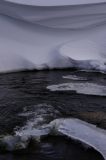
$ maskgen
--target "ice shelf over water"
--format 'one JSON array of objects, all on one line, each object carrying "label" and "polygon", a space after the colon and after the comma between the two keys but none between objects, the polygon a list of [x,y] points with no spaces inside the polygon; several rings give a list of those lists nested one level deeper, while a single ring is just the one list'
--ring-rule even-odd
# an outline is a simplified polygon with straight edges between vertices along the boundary
[{"label": "ice shelf over water", "polygon": [[70,82],[72,83],[65,83],[54,85],[48,86],[47,89],[49,89],[51,91],[75,91],[80,94],[93,95],[102,96],[106,96],[106,86],[101,85],[93,83],[83,82],[74,82],[76,83],[72,82],[74,83]]},{"label": "ice shelf over water", "polygon": [[[34,120],[28,123],[28,127],[27,124],[19,130],[17,131],[15,136],[7,136],[3,138],[0,139],[0,147],[4,146],[3,147],[4,150],[10,151],[27,148],[28,144],[30,141],[30,139],[32,139],[38,142],[40,142],[40,137],[48,135],[64,135],[72,139],[77,142],[77,141],[82,143],[86,149],[90,147],[92,148],[92,147],[96,150],[106,159],[106,131],[96,127],[96,126],[90,124],[81,120],[77,119],[73,119],[69,118],[71,119],[56,119],[48,124],[41,127],[42,128],[36,127],[34,129],[34,122],[35,124],[36,120]],[[4,147],[5,145],[5,149]]]},{"label": "ice shelf over water", "polygon": [[66,75],[68,76],[63,76],[63,78],[72,80],[77,81],[87,81],[87,78],[74,75]]},{"label": "ice shelf over water", "polygon": [[75,139],[73,140],[78,140],[85,143],[86,144],[88,144],[88,146],[91,146],[101,153],[104,157],[106,160],[106,131],[103,130],[98,128],[95,126],[78,119],[64,119],[58,120],[58,119],[51,122],[51,125],[54,125],[56,129],[56,132],[61,134],[66,135],[69,137]]},{"label": "ice shelf over water", "polygon": [[99,71],[106,72],[106,0],[43,0],[35,0],[0,0],[0,72],[4,72],[18,70],[46,69],[61,68],[69,68],[74,67],[80,69],[98,70]]}]

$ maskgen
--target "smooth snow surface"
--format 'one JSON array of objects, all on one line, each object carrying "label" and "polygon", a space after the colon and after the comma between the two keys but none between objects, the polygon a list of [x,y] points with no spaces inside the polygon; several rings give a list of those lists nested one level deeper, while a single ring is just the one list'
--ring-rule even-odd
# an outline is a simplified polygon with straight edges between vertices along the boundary
[{"label": "smooth snow surface", "polygon": [[52,91],[75,91],[80,94],[92,95],[105,96],[106,96],[106,87],[101,85],[92,83],[84,82],[77,82],[79,83],[75,82],[77,83],[66,83],[54,85],[49,86],[46,88]]},{"label": "smooth snow surface", "polygon": [[0,72],[4,72],[17,70],[21,70],[30,69],[28,70],[37,69],[43,69],[50,68],[48,69],[59,68],[69,68],[74,67],[80,69],[96,70],[106,72],[106,5],[106,1],[96,0],[79,0],[81,1],[75,0],[60,0],[51,0],[47,1],[35,0],[37,1],[31,0],[7,0],[0,0]]},{"label": "smooth snow surface", "polygon": [[45,6],[50,6],[65,5],[72,5],[83,4],[87,4],[91,3],[89,4],[95,3],[106,2],[106,0],[4,0],[7,1],[20,4],[34,5]]}]

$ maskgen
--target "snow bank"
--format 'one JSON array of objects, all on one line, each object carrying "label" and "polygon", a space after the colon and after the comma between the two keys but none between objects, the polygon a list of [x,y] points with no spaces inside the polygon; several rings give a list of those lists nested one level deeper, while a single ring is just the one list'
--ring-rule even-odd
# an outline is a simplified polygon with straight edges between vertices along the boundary
[{"label": "snow bank", "polygon": [[65,5],[73,5],[84,4],[88,4],[91,3],[89,4],[95,3],[106,2],[106,0],[64,0],[66,1],[62,0],[35,0],[37,1],[33,0],[28,1],[30,0],[4,0],[7,1],[20,4],[34,5],[45,6],[50,6]]},{"label": "snow bank", "polygon": [[[50,68],[48,69],[59,68],[69,68],[74,67],[80,69],[98,70],[99,71],[106,72],[106,9],[106,1],[93,0],[85,1],[84,0],[78,1],[53,1],[37,1],[31,0],[33,1],[11,0],[6,1],[2,0],[0,2],[0,72],[4,72],[18,70],[22,70],[29,69],[27,70],[38,69],[43,69]],[[30,1],[30,5],[28,5]]]}]

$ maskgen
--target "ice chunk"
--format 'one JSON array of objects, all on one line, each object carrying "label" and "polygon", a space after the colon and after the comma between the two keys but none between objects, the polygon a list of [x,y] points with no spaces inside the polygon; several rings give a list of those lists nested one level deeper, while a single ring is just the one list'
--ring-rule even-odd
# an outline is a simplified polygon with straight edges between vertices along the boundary
[{"label": "ice chunk", "polygon": [[74,82],[76,83],[72,82],[74,83],[66,83],[54,85],[49,86],[46,88],[52,91],[68,91],[66,90],[71,91],[75,91],[80,94],[95,95],[102,96],[106,96],[106,86],[101,85],[92,83],[84,82],[85,83],[79,82]]}]

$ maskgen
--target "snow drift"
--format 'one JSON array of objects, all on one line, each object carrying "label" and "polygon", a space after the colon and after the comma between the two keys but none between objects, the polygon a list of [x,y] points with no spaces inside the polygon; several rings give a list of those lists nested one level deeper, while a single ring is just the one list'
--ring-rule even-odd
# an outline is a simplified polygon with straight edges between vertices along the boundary
[{"label": "snow drift", "polygon": [[69,68],[74,67],[80,69],[96,70],[106,72],[106,1],[95,0],[83,1],[85,0],[77,1],[67,1],[49,1],[45,0],[44,2],[31,0],[32,1],[16,0],[1,0],[0,3],[0,72],[4,72],[18,70],[22,70],[43,69],[50,68],[48,69],[59,68]]}]

